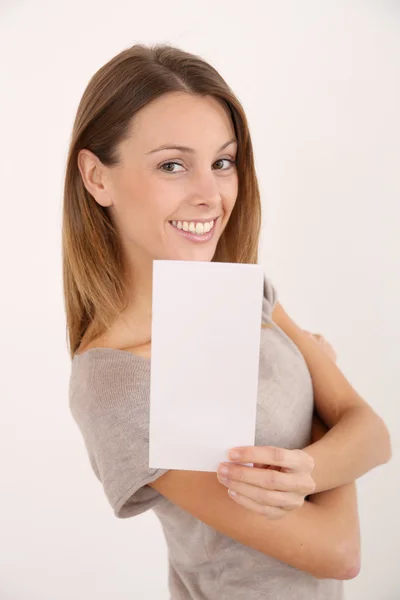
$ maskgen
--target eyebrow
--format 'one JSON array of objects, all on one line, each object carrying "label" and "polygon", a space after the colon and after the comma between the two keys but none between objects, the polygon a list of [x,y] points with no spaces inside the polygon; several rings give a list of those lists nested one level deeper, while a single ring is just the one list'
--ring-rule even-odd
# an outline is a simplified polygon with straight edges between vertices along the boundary
[{"label": "eyebrow", "polygon": [[[146,154],[150,154],[164,150],[177,150],[188,153],[192,154],[196,153],[194,149],[186,146],[174,145],[165,144],[161,146],[146,153]],[[217,151],[219,152],[221,151],[234,142],[237,143],[237,139],[233,138],[221,146],[221,148]]]}]

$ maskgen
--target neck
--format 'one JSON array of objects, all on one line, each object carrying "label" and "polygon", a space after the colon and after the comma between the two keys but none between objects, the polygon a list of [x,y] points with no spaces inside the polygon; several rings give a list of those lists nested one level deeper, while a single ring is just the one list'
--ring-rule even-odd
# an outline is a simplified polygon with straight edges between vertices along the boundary
[{"label": "neck", "polygon": [[121,325],[125,332],[124,337],[133,335],[134,343],[143,344],[149,342],[151,338],[152,306],[152,280],[153,274],[152,267],[153,261],[149,259],[145,261],[141,260],[129,265],[128,279],[129,283],[129,301],[128,305],[121,315]]}]

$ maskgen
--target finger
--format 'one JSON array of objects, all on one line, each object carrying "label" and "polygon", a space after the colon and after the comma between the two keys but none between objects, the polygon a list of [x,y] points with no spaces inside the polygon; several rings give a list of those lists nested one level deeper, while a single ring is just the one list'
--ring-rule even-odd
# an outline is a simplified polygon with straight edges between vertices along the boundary
[{"label": "finger", "polygon": [[326,341],[323,345],[323,349],[328,355],[332,360],[336,361],[337,357],[337,355],[335,351],[331,345],[327,342]]},{"label": "finger", "polygon": [[268,490],[273,490],[287,492],[292,492],[305,495],[312,493],[315,489],[315,483],[310,474],[306,473],[289,473],[278,471],[274,469],[261,469],[241,465],[227,464],[228,473],[225,473],[218,469],[218,476],[224,478],[234,481],[245,483]]},{"label": "finger", "polygon": [[232,450],[238,458],[233,458],[230,451],[229,458],[233,463],[260,463],[266,465],[278,466],[293,471],[311,471],[314,467],[314,461],[311,456],[299,449],[291,450],[283,448],[271,446],[250,446],[237,448]]},{"label": "finger", "polygon": [[282,518],[288,515],[288,511],[275,507],[261,505],[254,501],[246,497],[232,491],[235,495],[229,494],[230,498],[238,504],[249,510],[263,515],[270,520],[277,520]]},{"label": "finger", "polygon": [[260,463],[254,463],[254,467],[262,469],[273,469],[279,471],[283,470],[282,469],[282,467],[278,467],[270,465],[264,465]]},{"label": "finger", "polygon": [[334,349],[331,344],[327,341],[325,337],[321,335],[319,338],[318,342],[321,346],[323,350],[332,360],[336,361],[337,357],[337,355]]},{"label": "finger", "polygon": [[225,480],[219,479],[220,483],[229,489],[261,505],[274,507],[283,509],[284,510],[293,510],[302,506],[304,502],[304,496],[295,493],[267,490],[259,487],[244,483],[230,480]]}]

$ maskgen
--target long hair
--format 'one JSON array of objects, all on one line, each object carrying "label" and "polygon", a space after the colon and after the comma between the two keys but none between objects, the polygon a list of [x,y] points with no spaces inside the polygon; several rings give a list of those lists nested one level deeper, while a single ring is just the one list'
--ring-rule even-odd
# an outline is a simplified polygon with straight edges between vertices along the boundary
[{"label": "long hair", "polygon": [[90,324],[90,342],[107,330],[128,303],[128,287],[120,239],[106,209],[98,204],[84,186],[78,166],[78,155],[81,149],[88,149],[106,166],[118,165],[118,145],[127,137],[132,119],[138,111],[152,101],[166,93],[181,92],[203,96],[212,96],[221,102],[231,117],[238,142],[237,164],[238,178],[238,196],[229,220],[218,242],[212,261],[257,264],[259,238],[261,223],[261,206],[259,188],[255,170],[252,145],[247,121],[243,108],[233,92],[218,72],[202,58],[166,44],[147,45],[137,44],[118,54],[98,70],[90,80],[79,103],[73,127],[67,159],[64,185],[62,235],[63,285],[69,353],[72,359]]}]

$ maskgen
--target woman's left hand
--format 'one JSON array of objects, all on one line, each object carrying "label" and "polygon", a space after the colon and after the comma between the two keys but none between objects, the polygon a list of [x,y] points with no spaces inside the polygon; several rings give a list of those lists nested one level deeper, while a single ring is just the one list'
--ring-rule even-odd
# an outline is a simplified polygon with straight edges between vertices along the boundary
[{"label": "woman's left hand", "polygon": [[335,363],[337,359],[337,355],[334,349],[331,344],[327,341],[323,335],[316,333],[312,333],[305,330],[303,330],[303,331],[315,340],[321,347],[326,354],[327,354]]},{"label": "woman's left hand", "polygon": [[[302,450],[298,449],[291,450],[277,447],[259,446],[251,446],[234,450],[241,452],[239,458],[235,459],[229,455],[230,460],[236,463],[254,463],[253,467],[242,464],[222,463],[218,470],[218,480],[227,487],[233,500],[250,510],[264,515],[271,520],[276,520],[284,517],[289,512],[302,506],[306,496],[313,493],[315,489],[315,483],[312,477],[312,473],[314,466],[314,459],[308,454]],[[220,471],[221,466],[228,469],[227,475]]]}]

